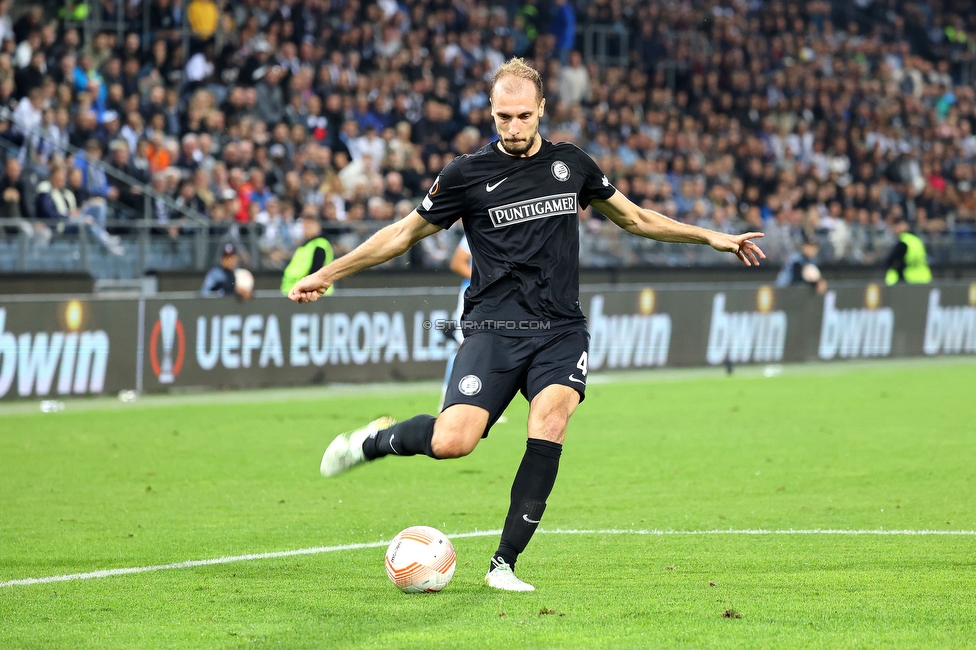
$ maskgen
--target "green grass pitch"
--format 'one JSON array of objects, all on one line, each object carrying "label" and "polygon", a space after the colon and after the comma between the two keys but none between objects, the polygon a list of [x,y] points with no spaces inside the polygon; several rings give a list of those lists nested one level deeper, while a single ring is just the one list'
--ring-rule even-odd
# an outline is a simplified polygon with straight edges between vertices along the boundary
[{"label": "green grass pitch", "polygon": [[[452,583],[441,594],[408,596],[394,589],[383,572],[383,546],[63,582],[0,586],[0,648],[134,648],[657,647],[748,648],[973,647],[976,609],[976,535],[727,533],[735,531],[976,531],[976,363],[956,362],[877,363],[791,368],[772,378],[750,368],[728,377],[716,370],[636,375],[594,382],[570,426],[558,480],[541,529],[519,564],[519,575],[538,587],[533,594],[507,594],[488,589],[481,583],[496,534],[454,538],[459,563]],[[318,476],[318,459],[330,438],[385,412],[401,418],[433,409],[437,390],[424,386],[355,390],[341,388],[145,400],[134,406],[73,403],[62,413],[26,412],[27,404],[0,409],[0,581],[315,547],[380,542],[409,525],[433,525],[449,535],[499,529],[507,508],[510,484],[524,447],[525,402],[519,398],[473,455],[458,461],[387,458],[328,481]]]}]

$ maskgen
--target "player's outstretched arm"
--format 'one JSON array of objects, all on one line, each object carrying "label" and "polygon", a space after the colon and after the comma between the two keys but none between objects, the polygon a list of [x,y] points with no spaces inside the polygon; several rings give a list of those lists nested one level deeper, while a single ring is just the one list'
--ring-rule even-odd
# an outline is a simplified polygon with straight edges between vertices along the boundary
[{"label": "player's outstretched arm", "polygon": [[348,254],[323,267],[318,271],[303,278],[289,292],[289,299],[301,303],[317,300],[337,280],[360,271],[385,262],[406,252],[418,241],[439,231],[441,228],[432,224],[413,211],[407,217],[380,230]]},{"label": "player's outstretched arm", "polygon": [[764,237],[763,233],[752,232],[736,235],[731,235],[679,222],[652,210],[640,208],[617,190],[609,199],[592,201],[591,205],[627,232],[643,237],[665,242],[702,244],[710,246],[717,250],[734,254],[747,266],[758,265],[766,256],[752,240]]}]

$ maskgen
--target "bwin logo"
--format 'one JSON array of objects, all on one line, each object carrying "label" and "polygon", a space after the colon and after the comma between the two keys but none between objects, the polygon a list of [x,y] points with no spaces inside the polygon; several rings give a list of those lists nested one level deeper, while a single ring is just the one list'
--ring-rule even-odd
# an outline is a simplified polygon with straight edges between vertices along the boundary
[{"label": "bwin logo", "polygon": [[757,312],[725,312],[726,294],[716,293],[713,298],[713,307],[706,358],[708,363],[714,365],[721,364],[727,360],[735,363],[780,361],[783,355],[788,325],[787,314],[782,311],[774,311],[774,292],[769,286],[762,286],[757,292]]},{"label": "bwin logo", "polygon": [[588,360],[590,369],[611,368],[650,367],[666,365],[671,341],[672,323],[670,315],[664,313],[654,314],[655,299],[653,290],[646,289],[640,294],[639,314],[627,315],[607,315],[603,313],[605,299],[603,295],[595,295],[591,300],[588,318],[591,340]]},{"label": "bwin logo", "polygon": [[970,306],[940,306],[941,293],[939,289],[930,289],[923,348],[925,355],[934,355],[942,352],[947,354],[966,353],[976,353],[976,284],[970,285],[969,296]]},{"label": "bwin logo", "polygon": [[836,309],[836,292],[830,290],[825,294],[823,316],[818,354],[823,359],[888,356],[891,351],[894,322],[894,311],[887,307],[880,307],[881,293],[877,284],[869,284],[865,293],[865,309]]},{"label": "bwin logo", "polygon": [[64,318],[67,331],[12,334],[6,330],[6,308],[0,308],[0,398],[11,390],[16,377],[17,394],[22,397],[49,395],[53,388],[59,395],[101,393],[104,387],[109,350],[109,337],[105,331],[79,331],[85,319],[84,308],[81,302],[72,299],[65,307]]}]

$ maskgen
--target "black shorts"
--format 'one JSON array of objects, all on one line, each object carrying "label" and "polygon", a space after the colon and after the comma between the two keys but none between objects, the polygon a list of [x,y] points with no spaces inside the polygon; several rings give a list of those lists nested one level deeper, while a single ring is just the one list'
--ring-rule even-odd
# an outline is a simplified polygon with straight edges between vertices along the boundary
[{"label": "black shorts", "polygon": [[571,387],[579,393],[581,403],[584,399],[589,335],[585,329],[580,328],[548,335],[515,337],[486,332],[481,332],[465,337],[457,352],[445,397],[444,408],[457,404],[468,404],[478,406],[488,411],[489,419],[483,438],[519,391],[531,402],[546,386],[557,384]]}]

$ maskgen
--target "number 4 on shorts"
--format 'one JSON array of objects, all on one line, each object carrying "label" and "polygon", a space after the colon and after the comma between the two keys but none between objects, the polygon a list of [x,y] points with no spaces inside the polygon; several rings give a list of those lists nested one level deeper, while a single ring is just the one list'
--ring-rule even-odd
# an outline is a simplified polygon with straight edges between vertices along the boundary
[{"label": "number 4 on shorts", "polygon": [[588,352],[584,351],[581,356],[576,366],[581,372],[584,377],[587,375],[587,353]]}]

